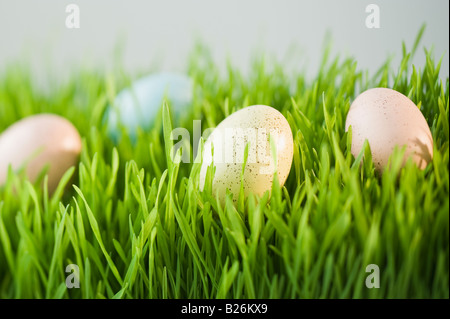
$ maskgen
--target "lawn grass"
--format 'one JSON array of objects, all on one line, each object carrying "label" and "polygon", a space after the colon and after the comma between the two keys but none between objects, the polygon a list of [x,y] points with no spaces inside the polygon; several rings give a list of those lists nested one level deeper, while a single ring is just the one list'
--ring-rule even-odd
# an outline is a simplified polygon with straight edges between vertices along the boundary
[{"label": "lawn grass", "polygon": [[[449,298],[449,81],[439,79],[440,61],[435,61],[432,51],[426,51],[426,64],[419,66],[411,65],[411,57],[419,47],[419,38],[409,49],[403,44],[403,59],[399,69],[393,69],[389,60],[374,74],[358,70],[355,58],[331,57],[329,49],[324,51],[322,66],[314,79],[308,79],[302,74],[288,75],[281,64],[266,57],[256,57],[249,76],[245,76],[230,63],[225,72],[221,74],[205,45],[196,47],[187,63],[187,72],[195,81],[194,104],[181,118],[170,118],[170,103],[162,108],[155,126],[150,132],[139,132],[135,145],[125,134],[117,145],[107,137],[104,112],[119,90],[136,77],[120,70],[108,73],[80,69],[64,85],[56,82],[51,95],[36,89],[27,64],[11,64],[0,76],[0,132],[22,117],[42,112],[52,112],[68,118],[78,129],[83,138],[83,148],[79,165],[68,171],[55,194],[51,195],[37,182],[32,184],[19,176],[10,173],[6,186],[0,187],[0,298]],[[168,135],[172,127],[186,127],[192,133],[192,120],[202,120],[202,129],[215,126],[228,115],[241,108],[255,104],[271,105],[281,111],[288,120],[294,136],[294,159],[290,174],[283,188],[274,184],[270,201],[267,195],[258,201],[251,197],[234,207],[231,200],[221,208],[208,187],[203,193],[198,190],[201,163],[172,163],[168,156],[172,143]],[[400,153],[392,157],[392,167],[379,176],[375,172],[371,161],[353,157],[350,152],[350,133],[345,132],[345,117],[353,100],[360,92],[373,87],[389,87],[406,95],[418,105],[430,126],[434,142],[434,159],[424,172],[410,163],[400,169]],[[75,263],[80,269],[80,288],[66,289],[66,267]],[[368,289],[365,284],[368,264],[377,264],[380,269],[380,288]],[[365,148],[365,158],[370,159],[370,149]]]}]

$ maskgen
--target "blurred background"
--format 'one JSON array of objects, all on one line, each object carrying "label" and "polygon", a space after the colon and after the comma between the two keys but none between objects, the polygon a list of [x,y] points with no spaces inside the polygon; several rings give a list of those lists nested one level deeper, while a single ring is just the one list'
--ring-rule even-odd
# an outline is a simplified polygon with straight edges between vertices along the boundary
[{"label": "blurred background", "polygon": [[[425,23],[426,29],[413,63],[422,67],[425,62],[423,47],[433,48],[436,61],[443,56],[441,78],[448,78],[449,60],[449,0],[443,0],[381,0],[328,0],[310,1],[288,0],[230,0],[222,1],[210,0],[166,1],[120,0],[39,0],[0,0],[0,72],[13,61],[28,61],[37,79],[43,79],[50,75],[65,78],[78,65],[107,70],[115,65],[114,54],[120,51],[122,66],[131,73],[150,68],[185,72],[189,54],[199,39],[209,47],[219,66],[224,67],[228,58],[245,73],[248,69],[252,58],[255,54],[264,53],[275,57],[280,61],[290,61],[285,66],[294,72],[301,71],[313,76],[319,68],[327,32],[332,40],[332,52],[344,56],[354,56],[358,62],[358,69],[377,70],[389,55],[393,57],[393,67],[398,67],[402,52],[402,41],[405,41],[407,49],[411,49],[420,27]],[[67,29],[65,22],[67,17],[66,6],[72,3],[78,4],[80,11],[80,29]],[[372,3],[380,7],[380,28],[367,29],[365,21],[368,15],[365,8]]]}]

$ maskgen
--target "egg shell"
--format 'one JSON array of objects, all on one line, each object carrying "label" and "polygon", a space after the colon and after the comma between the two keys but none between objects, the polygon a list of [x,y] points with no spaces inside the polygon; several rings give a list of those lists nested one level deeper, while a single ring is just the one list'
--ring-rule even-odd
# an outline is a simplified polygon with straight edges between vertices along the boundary
[{"label": "egg shell", "polygon": [[149,75],[141,78],[132,83],[131,86],[124,89],[117,95],[113,105],[108,108],[106,117],[107,119],[107,129],[110,137],[117,142],[120,137],[120,126],[124,127],[132,140],[136,139],[136,132],[138,128],[147,130],[152,126],[165,98],[167,99],[175,115],[180,114],[184,110],[191,106],[193,98],[193,82],[191,78],[183,74],[167,72],[162,72]]},{"label": "egg shell", "polygon": [[[209,166],[214,162],[215,172],[212,185],[212,189],[214,197],[218,192],[219,200],[224,206],[226,198],[226,190],[229,189],[233,195],[233,203],[237,202],[240,189],[245,146],[249,141],[248,156],[243,177],[243,185],[245,198],[251,193],[262,197],[266,191],[271,191],[275,170],[277,171],[279,184],[283,186],[289,174],[293,158],[293,138],[291,129],[285,117],[277,109],[264,105],[254,105],[239,110],[225,118],[213,131],[204,144],[203,161],[200,173],[200,190],[204,189],[208,165]],[[275,163],[272,156],[269,135],[273,137],[277,157]],[[214,155],[210,154],[213,147]]]},{"label": "egg shell", "polygon": [[396,146],[400,148],[406,146],[403,165],[410,156],[420,169],[424,169],[431,161],[433,156],[433,141],[431,132],[427,123],[424,117],[416,105],[406,96],[394,90],[386,88],[374,88],[366,91],[359,95],[352,103],[346,119],[345,127],[347,132],[350,125],[352,128],[352,141],[351,152],[356,157],[361,151],[365,140],[368,140],[370,147],[373,161],[375,168],[379,171],[383,171],[387,165],[390,156]]},{"label": "egg shell", "polygon": [[8,167],[11,165],[14,171],[24,168],[27,176],[30,181],[34,182],[42,171],[48,166],[48,187],[49,193],[53,193],[56,189],[62,176],[71,167],[76,165],[81,151],[82,145],[80,135],[74,126],[66,119],[57,115],[49,114],[40,114],[27,117],[15,123],[5,130],[0,136],[0,185],[4,184],[7,177]]}]

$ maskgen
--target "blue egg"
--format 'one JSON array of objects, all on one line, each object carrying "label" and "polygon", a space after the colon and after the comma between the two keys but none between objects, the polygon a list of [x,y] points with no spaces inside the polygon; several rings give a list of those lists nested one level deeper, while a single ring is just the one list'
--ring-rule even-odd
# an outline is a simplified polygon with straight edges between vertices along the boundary
[{"label": "blue egg", "polygon": [[113,105],[109,106],[106,116],[108,133],[113,140],[118,141],[120,137],[121,127],[124,127],[132,140],[136,139],[137,129],[149,130],[154,123],[155,118],[162,107],[163,100],[166,99],[170,105],[171,109],[175,116],[182,114],[183,110],[190,108],[193,100],[193,82],[191,78],[183,74],[163,72],[149,75],[134,81],[131,86],[124,89],[117,95]]}]

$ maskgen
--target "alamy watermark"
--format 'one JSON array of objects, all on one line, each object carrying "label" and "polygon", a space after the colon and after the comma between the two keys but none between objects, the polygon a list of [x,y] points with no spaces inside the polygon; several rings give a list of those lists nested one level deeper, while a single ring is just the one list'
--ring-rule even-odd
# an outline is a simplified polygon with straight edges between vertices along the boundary
[{"label": "alamy watermark", "polygon": [[70,4],[66,6],[66,13],[69,13],[66,18],[65,22],[66,28],[71,29],[76,29],[80,28],[80,9],[78,5],[74,4]]},{"label": "alamy watermark", "polygon": [[365,24],[367,28],[372,29],[374,28],[379,29],[380,27],[380,9],[378,5],[374,4],[368,4],[365,9],[366,13],[370,13],[368,14],[365,20]]},{"label": "alamy watermark", "polygon": [[[370,289],[375,288],[380,288],[380,270],[378,265],[374,264],[370,264],[366,266],[365,271],[366,273],[370,273],[366,278],[365,283],[366,287]],[[80,273],[78,265],[74,264],[70,264],[65,268],[65,272],[69,274],[66,278],[65,284],[68,289],[76,288],[80,288]]]},{"label": "alamy watermark", "polygon": [[[370,29],[380,29],[380,7],[376,4],[370,4],[365,7],[365,12],[368,13],[365,20],[365,26]],[[80,7],[76,4],[70,4],[66,6],[65,11],[67,14],[65,22],[66,28],[71,29],[76,29],[80,28]]]},{"label": "alamy watermark", "polygon": [[380,288],[380,270],[378,265],[374,264],[370,264],[365,268],[366,273],[370,273],[366,278],[365,283],[366,287],[370,289],[375,288]]},{"label": "alamy watermark", "polygon": [[240,164],[244,163],[246,147],[247,153],[246,164],[254,164],[258,163],[260,167],[260,174],[271,174],[275,165],[274,157],[272,151],[272,140],[275,152],[281,151],[287,141],[284,140],[278,129],[274,128],[254,127],[219,127],[215,129],[209,128],[201,133],[201,120],[193,120],[193,138],[192,143],[193,152],[191,152],[191,133],[185,128],[179,127],[172,130],[170,137],[172,141],[176,141],[171,149],[170,158],[173,163],[200,163],[203,157],[198,156],[200,138],[202,137],[206,141],[204,145],[203,158],[204,162],[214,162],[214,164]]},{"label": "alamy watermark", "polygon": [[70,264],[66,267],[65,272],[70,274],[66,277],[66,287],[70,289],[75,288],[80,288],[80,274],[78,265],[74,264]]}]

